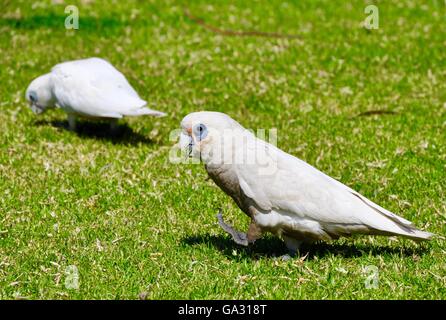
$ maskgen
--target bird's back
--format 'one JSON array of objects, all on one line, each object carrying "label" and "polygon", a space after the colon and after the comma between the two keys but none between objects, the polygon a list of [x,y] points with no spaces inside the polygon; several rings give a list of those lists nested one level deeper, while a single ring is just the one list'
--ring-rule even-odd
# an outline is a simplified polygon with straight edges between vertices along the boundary
[{"label": "bird's back", "polygon": [[122,73],[120,72],[108,62],[99,58],[89,58],[80,60],[71,61],[58,64],[52,70],[52,77],[54,85],[54,91],[60,106],[68,111],[70,111],[91,116],[106,117],[120,117],[127,114],[130,111],[140,108],[146,104],[138,95],[128,82]]}]

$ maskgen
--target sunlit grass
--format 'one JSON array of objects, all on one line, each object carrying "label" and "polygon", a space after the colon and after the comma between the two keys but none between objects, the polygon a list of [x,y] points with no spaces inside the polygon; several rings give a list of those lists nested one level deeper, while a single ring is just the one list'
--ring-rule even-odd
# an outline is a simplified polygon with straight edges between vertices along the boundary
[{"label": "sunlit grass", "polygon": [[[307,258],[284,261],[275,258],[287,252],[281,241],[268,235],[248,249],[238,248],[218,226],[215,216],[219,208],[240,229],[247,227],[247,218],[225,194],[212,183],[201,165],[179,165],[168,162],[172,144],[168,135],[190,111],[215,110],[227,113],[248,128],[278,128],[278,147],[297,156],[428,231],[444,235],[446,214],[446,67],[446,8],[442,1],[411,1],[379,2],[380,29],[368,31],[361,26],[367,1],[346,2],[322,1],[217,1],[211,5],[204,1],[69,1],[80,9],[80,30],[67,32],[64,27],[64,1],[13,1],[0,12],[0,298],[111,299],[137,299],[141,295],[150,299],[194,298],[263,299],[395,299],[424,298],[442,299],[446,297],[445,248],[441,238],[420,246],[408,240],[360,237],[306,247]],[[23,92],[30,81],[58,62],[97,55],[110,61],[122,72],[151,107],[168,113],[168,117],[127,119],[121,123],[122,136],[108,138],[106,124],[82,123],[77,134],[66,130],[65,113],[55,110],[36,118],[27,107]],[[298,39],[221,36],[206,30],[183,15],[184,6],[210,24],[225,29],[298,34]],[[67,266],[74,265],[79,271],[79,290],[65,288]],[[368,274],[364,268],[371,265],[379,268],[379,288],[365,289]],[[370,110],[388,110],[395,114],[357,116]]]}]

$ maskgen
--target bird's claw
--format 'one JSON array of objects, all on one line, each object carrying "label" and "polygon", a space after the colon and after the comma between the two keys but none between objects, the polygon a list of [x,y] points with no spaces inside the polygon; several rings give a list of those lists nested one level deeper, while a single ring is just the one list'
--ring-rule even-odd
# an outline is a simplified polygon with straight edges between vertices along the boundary
[{"label": "bird's claw", "polygon": [[248,238],[246,233],[240,232],[236,230],[231,226],[225,223],[222,216],[222,212],[220,210],[217,216],[218,222],[222,229],[231,235],[235,243],[240,244],[238,245],[248,246],[249,242],[248,243]]}]

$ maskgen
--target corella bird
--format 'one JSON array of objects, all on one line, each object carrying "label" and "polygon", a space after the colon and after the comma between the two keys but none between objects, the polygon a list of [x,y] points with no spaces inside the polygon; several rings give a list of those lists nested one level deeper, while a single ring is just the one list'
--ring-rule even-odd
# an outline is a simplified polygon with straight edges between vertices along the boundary
[{"label": "corella bird", "polygon": [[251,220],[247,233],[238,232],[224,222],[220,212],[218,219],[223,229],[232,235],[236,243],[246,246],[256,240],[265,232],[270,232],[282,238],[291,252],[296,252],[302,242],[337,239],[342,236],[357,234],[401,236],[415,240],[429,240],[433,234],[416,229],[411,222],[381,207],[345,185],[330,177],[303,161],[258,138],[226,114],[214,112],[198,112],[187,115],[181,122],[182,131],[179,144],[188,151],[188,155],[202,160],[209,175],[216,184],[235,201],[239,208],[247,214]]},{"label": "corella bird", "polygon": [[143,115],[164,116],[165,113],[147,108],[146,101],[142,100],[126,79],[124,75],[108,62],[99,58],[89,58],[85,59],[65,62],[58,64],[52,68],[51,72],[34,79],[26,90],[26,98],[30,103],[31,108],[34,113],[39,114],[50,108],[59,107],[67,113],[69,126],[71,130],[75,129],[77,117],[83,117],[97,119],[110,119],[112,128],[116,125],[117,120],[125,116],[139,116]]}]

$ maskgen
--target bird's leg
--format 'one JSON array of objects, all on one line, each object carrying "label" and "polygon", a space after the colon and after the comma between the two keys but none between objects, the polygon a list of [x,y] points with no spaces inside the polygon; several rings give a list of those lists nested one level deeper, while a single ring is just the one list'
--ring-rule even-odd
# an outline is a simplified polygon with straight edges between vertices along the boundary
[{"label": "bird's leg", "polygon": [[110,122],[110,129],[112,133],[116,133],[117,132],[118,124],[118,119],[111,119]]},{"label": "bird's leg", "polygon": [[231,226],[225,223],[222,216],[222,212],[220,210],[217,216],[218,222],[222,229],[231,235],[234,241],[235,242],[240,245],[247,246],[248,246],[249,242],[248,240],[248,236],[246,233],[240,232],[236,230]]},{"label": "bird's leg", "polygon": [[247,235],[248,243],[253,243],[262,236],[263,230],[258,226],[253,217],[252,218],[250,225],[249,224]]},{"label": "bird's leg", "polygon": [[296,239],[288,236],[283,235],[282,237],[289,252],[291,256],[295,256],[299,251],[302,241]]},{"label": "bird's leg", "polygon": [[76,130],[76,117],[77,119],[76,115],[75,115],[71,113],[69,113],[67,117],[69,126],[69,130],[74,131]]}]

